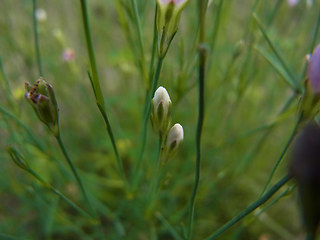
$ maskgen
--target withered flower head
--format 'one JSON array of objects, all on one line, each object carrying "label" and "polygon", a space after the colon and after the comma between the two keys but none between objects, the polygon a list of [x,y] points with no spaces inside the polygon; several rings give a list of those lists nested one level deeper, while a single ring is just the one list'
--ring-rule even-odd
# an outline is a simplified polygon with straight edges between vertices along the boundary
[{"label": "withered flower head", "polygon": [[28,102],[30,103],[38,117],[43,123],[47,125],[51,132],[56,136],[58,135],[58,108],[54,93],[52,86],[45,81],[41,76],[32,87],[27,81],[25,84],[26,92],[25,96]]}]

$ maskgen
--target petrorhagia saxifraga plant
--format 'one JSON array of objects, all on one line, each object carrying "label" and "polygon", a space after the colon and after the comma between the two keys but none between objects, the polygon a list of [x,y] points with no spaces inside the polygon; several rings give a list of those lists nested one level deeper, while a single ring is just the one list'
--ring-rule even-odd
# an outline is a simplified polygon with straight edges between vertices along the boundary
[{"label": "petrorhagia saxifraga plant", "polygon": [[26,92],[25,96],[27,100],[31,105],[38,117],[40,121],[47,125],[47,126],[54,136],[58,136],[59,132],[58,121],[58,108],[54,92],[51,85],[45,81],[41,76],[33,86],[27,82],[25,84]]},{"label": "petrorhagia saxifraga plant", "polygon": [[307,78],[305,82],[305,91],[301,101],[300,110],[301,115],[302,113],[302,121],[305,122],[313,118],[319,113],[320,109],[320,45],[318,45],[314,51],[309,61],[308,69],[307,74]]},{"label": "petrorhagia saxifraga plant", "polygon": [[310,121],[305,126],[296,140],[292,152],[291,161],[289,167],[289,172],[297,182],[302,213],[305,227],[308,235],[308,239],[315,239],[315,234],[320,221],[320,209],[319,205],[320,199],[320,163],[319,159],[320,153],[320,128],[315,122]]},{"label": "petrorhagia saxifraga plant", "polygon": [[167,134],[171,120],[171,107],[172,103],[169,95],[167,91],[164,87],[160,86],[156,91],[152,100],[151,116],[151,122],[154,130],[159,136],[161,142],[163,138]]},{"label": "petrorhagia saxifraga plant", "polygon": [[189,0],[157,0],[158,11],[157,12],[157,20],[156,24],[158,33],[158,46],[159,56],[161,57],[165,56],[170,44],[174,37],[177,31],[181,13],[184,7],[185,7]]}]

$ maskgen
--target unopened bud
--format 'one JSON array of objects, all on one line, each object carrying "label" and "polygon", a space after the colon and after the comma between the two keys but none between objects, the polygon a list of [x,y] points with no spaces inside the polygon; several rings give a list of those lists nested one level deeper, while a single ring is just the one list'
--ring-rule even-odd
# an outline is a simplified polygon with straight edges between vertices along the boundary
[{"label": "unopened bud", "polygon": [[309,234],[313,234],[316,230],[320,221],[320,204],[319,206],[320,198],[320,163],[319,159],[320,153],[320,128],[315,122],[309,122],[300,133],[295,142],[293,147],[289,172],[297,182],[301,203],[301,207],[303,215],[305,226]]},{"label": "unopened bud", "polygon": [[167,136],[167,137],[164,148],[167,158],[168,157],[174,156],[177,152],[182,142],[184,137],[184,133],[183,128],[180,124],[177,123],[171,128]]},{"label": "unopened bud", "polygon": [[176,32],[177,32],[181,13],[184,7],[185,7],[189,0],[157,0],[158,9],[157,14],[157,22],[158,39],[159,53],[160,57],[164,57]]},{"label": "unopened bud", "polygon": [[307,78],[305,82],[305,90],[301,103],[300,107],[300,111],[303,115],[303,121],[307,121],[312,118],[314,118],[319,111],[320,109],[320,45],[318,45],[309,59],[308,64],[309,62],[307,73]]},{"label": "unopened bud", "polygon": [[19,167],[24,170],[28,170],[29,168],[29,167],[27,163],[22,156],[16,149],[12,147],[8,147],[7,150],[8,153],[12,161]]},{"label": "unopened bud", "polygon": [[164,87],[160,86],[156,91],[152,100],[151,120],[153,128],[154,129],[156,133],[158,133],[161,138],[164,137],[168,130],[171,120],[171,107],[172,103],[169,95],[167,91]]},{"label": "unopened bud", "polygon": [[307,77],[309,79],[312,92],[316,95],[320,93],[320,45],[318,45],[311,56],[308,68]]},{"label": "unopened bud", "polygon": [[41,76],[32,87],[29,83],[25,83],[26,92],[25,96],[26,98],[33,108],[38,117],[43,123],[47,125],[51,132],[56,136],[58,135],[58,108],[54,93],[52,86],[45,81]]}]

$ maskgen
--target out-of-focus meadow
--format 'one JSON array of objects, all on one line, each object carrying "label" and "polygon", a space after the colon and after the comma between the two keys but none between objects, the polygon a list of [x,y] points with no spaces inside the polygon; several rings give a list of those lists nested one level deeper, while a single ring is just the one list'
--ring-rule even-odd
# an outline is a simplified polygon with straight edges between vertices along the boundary
[{"label": "out-of-focus meadow", "polygon": [[[81,215],[33,177],[13,164],[6,150],[8,146],[16,148],[35,172],[83,209],[88,207],[56,141],[45,125],[41,123],[25,98],[24,82],[34,83],[39,77],[35,46],[33,15],[33,0],[0,0],[0,55],[1,59],[0,98],[0,239],[181,239],[188,226],[189,203],[194,181],[196,153],[195,141],[198,109],[197,0],[191,0],[183,11],[178,29],[164,61],[158,85],[166,88],[172,100],[172,124],[178,122],[184,127],[184,140],[177,154],[165,164],[152,215],[146,213],[146,200],[154,170],[154,160],[157,156],[158,139],[149,122],[146,148],[140,168],[141,180],[135,192],[127,190],[118,171],[117,161],[102,117],[96,105],[94,93],[88,76],[90,66],[81,12],[80,1],[37,0],[37,26],[43,76],[53,87],[58,104],[61,135],[67,150],[76,167],[93,206],[98,212],[101,226],[93,220]],[[192,239],[204,239],[258,198],[293,129],[297,116],[296,112],[305,74],[306,56],[320,39],[315,34],[320,5],[320,1],[295,1],[275,0],[270,1],[248,0],[209,0],[206,21],[207,74],[205,81],[205,116],[202,134],[201,153],[201,175],[196,202]],[[131,176],[140,149],[146,85],[142,72],[138,34],[134,19],[134,12],[128,0],[89,0],[88,7],[91,31],[102,92],[106,103],[106,108],[126,176]],[[294,183],[290,182],[276,193],[275,198],[285,191],[289,192],[268,209],[260,208],[222,235],[220,239],[302,239],[303,233],[295,189],[291,191]],[[155,1],[137,0],[145,59],[145,69],[149,70],[153,38]],[[272,178],[270,186],[287,173],[288,153]]]}]

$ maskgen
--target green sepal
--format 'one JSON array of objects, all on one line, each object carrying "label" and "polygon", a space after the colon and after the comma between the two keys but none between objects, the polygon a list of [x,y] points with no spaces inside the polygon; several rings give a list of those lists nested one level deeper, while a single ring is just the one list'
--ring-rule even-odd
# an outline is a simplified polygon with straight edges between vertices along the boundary
[{"label": "green sepal", "polygon": [[7,147],[6,149],[12,161],[20,168],[27,171],[30,169],[28,163],[26,162],[22,156],[15,148],[11,147]]}]

